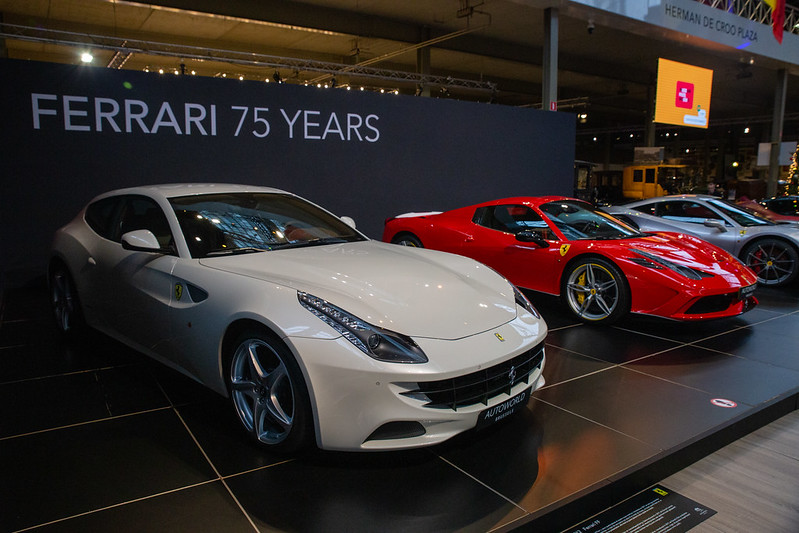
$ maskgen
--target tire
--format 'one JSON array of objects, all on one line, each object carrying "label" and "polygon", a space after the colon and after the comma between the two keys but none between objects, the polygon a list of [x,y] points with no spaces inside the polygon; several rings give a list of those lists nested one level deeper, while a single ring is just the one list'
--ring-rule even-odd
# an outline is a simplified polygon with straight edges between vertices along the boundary
[{"label": "tire", "polygon": [[420,239],[414,235],[406,232],[407,233],[401,233],[392,238],[392,243],[404,246],[415,247],[420,248],[424,248],[424,247]]},{"label": "tire", "polygon": [[742,261],[755,272],[758,277],[758,284],[775,287],[786,285],[795,279],[799,270],[799,252],[790,244],[779,239],[763,238],[752,242],[746,245],[741,254]]},{"label": "tire", "polygon": [[83,316],[77,291],[75,284],[67,269],[61,262],[53,264],[50,269],[48,279],[51,305],[56,326],[63,336],[73,337],[84,329]]},{"label": "tire", "polygon": [[566,307],[580,320],[586,323],[609,325],[613,323],[630,311],[630,293],[625,277],[617,267],[609,261],[597,257],[581,258],[571,265],[564,274],[561,290],[561,297]]},{"label": "tire", "polygon": [[287,452],[299,451],[308,445],[313,434],[310,404],[307,388],[299,367],[287,347],[267,332],[259,330],[248,330],[239,335],[234,342],[227,376],[231,402],[241,424],[252,439],[274,451]]}]

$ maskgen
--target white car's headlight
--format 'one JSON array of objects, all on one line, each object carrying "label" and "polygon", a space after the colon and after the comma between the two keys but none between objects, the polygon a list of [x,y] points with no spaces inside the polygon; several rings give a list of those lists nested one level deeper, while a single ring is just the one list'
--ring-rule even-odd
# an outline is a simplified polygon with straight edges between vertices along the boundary
[{"label": "white car's headlight", "polygon": [[330,303],[325,300],[304,292],[297,291],[300,304],[337,331],[357,348],[371,357],[380,361],[398,363],[424,363],[429,360],[421,349],[410,337],[372,325]]},{"label": "white car's headlight", "polygon": [[533,305],[523,293],[513,284],[514,296],[516,304],[520,306],[530,312],[535,317],[540,319],[542,317],[540,315]]}]

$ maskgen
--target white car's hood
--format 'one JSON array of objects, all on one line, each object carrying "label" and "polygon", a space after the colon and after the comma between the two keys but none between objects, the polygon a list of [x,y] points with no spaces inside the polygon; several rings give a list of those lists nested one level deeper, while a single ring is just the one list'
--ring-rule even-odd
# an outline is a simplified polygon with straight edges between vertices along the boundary
[{"label": "white car's hood", "polygon": [[511,286],[491,269],[470,259],[450,254],[368,241],[364,242],[309,247],[204,259],[199,262],[205,266],[287,286],[322,298],[372,324],[411,336],[456,339],[483,332],[515,319],[516,310]]}]

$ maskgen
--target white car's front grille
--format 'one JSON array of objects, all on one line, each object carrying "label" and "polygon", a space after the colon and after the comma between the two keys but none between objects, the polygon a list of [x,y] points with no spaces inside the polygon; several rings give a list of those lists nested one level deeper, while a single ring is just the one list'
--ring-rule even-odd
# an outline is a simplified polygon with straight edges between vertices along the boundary
[{"label": "white car's front grille", "polygon": [[491,399],[503,393],[510,394],[512,388],[519,383],[529,383],[529,376],[541,366],[544,356],[544,341],[535,347],[509,360],[489,368],[465,375],[443,380],[420,382],[416,383],[416,389],[401,394],[415,398],[427,398],[424,407],[436,409],[456,409],[479,404],[487,405]]}]

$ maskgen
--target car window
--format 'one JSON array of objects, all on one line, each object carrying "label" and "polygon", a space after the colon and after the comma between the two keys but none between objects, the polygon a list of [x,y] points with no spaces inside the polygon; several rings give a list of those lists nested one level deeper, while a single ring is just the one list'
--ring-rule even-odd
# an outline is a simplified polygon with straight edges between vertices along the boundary
[{"label": "car window", "polygon": [[763,202],[766,207],[772,211],[781,215],[799,216],[799,200],[795,197],[789,197],[785,198],[782,198],[767,200]]},{"label": "car window", "polygon": [[154,234],[162,248],[172,247],[174,243],[167,219],[162,210],[154,200],[141,196],[126,196],[120,219],[118,236],[114,240],[120,240],[123,234],[136,230],[149,230]]},{"label": "car window", "polygon": [[779,213],[784,215],[788,215],[799,216],[799,200],[796,198],[787,198],[779,201]]},{"label": "car window", "polygon": [[364,236],[338,218],[309,202],[295,196],[271,193],[223,193],[169,198],[192,256],[198,258],[219,255],[267,251],[292,247],[311,246],[366,240]]},{"label": "car window", "polygon": [[781,199],[777,199],[766,202],[766,206],[771,210],[779,214],[785,215],[796,214],[796,209],[793,214],[790,210],[794,202],[787,200]]},{"label": "car window", "polygon": [[564,235],[568,240],[601,240],[622,239],[641,236],[638,231],[607,214],[594,208],[588,203],[575,200],[565,200],[545,203],[540,206],[541,210],[547,217]]},{"label": "car window", "polygon": [[115,236],[115,228],[114,223],[118,209],[122,201],[122,197],[109,197],[97,201],[90,204],[86,209],[84,218],[89,227],[99,235],[110,240],[114,240]]},{"label": "car window", "polygon": [[774,223],[754,211],[745,208],[720,199],[713,199],[708,201],[716,208],[732,219],[738,224],[745,227],[766,226],[774,225]]},{"label": "car window", "polygon": [[695,201],[677,200],[660,202],[655,204],[655,215],[670,220],[699,224],[703,224],[708,219],[725,222],[722,216],[708,207]]},{"label": "car window", "polygon": [[477,224],[492,229],[508,233],[516,234],[524,230],[537,232],[545,239],[551,239],[555,238],[545,221],[533,210],[529,206],[513,204],[480,207],[476,211],[472,221]]},{"label": "car window", "polygon": [[648,204],[643,204],[632,208],[640,212],[651,215],[656,216],[657,210],[656,208],[657,204],[655,203],[646,203]]}]

